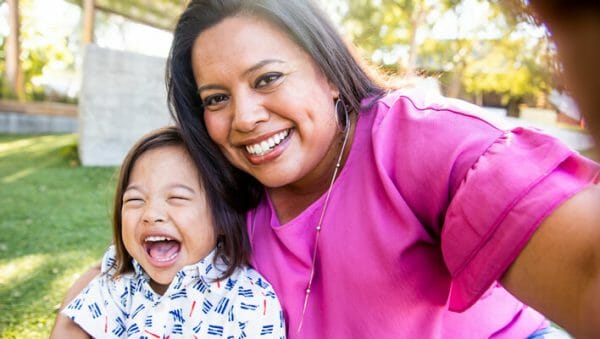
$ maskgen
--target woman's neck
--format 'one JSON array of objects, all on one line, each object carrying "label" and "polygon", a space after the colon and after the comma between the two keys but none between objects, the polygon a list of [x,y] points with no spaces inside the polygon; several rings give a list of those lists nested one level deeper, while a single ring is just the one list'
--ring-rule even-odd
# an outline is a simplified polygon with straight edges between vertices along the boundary
[{"label": "woman's neck", "polygon": [[[267,193],[273,205],[279,221],[282,225],[288,222],[300,214],[313,203],[321,197],[328,189],[330,185],[344,140],[345,134],[340,133],[336,140],[325,156],[323,161],[312,171],[312,175],[308,178],[295,183],[276,188],[268,188]],[[341,166],[336,175],[338,177],[345,164],[350,152],[355,133],[356,121],[357,119],[355,113],[351,117],[351,124],[347,143],[343,151]]]}]

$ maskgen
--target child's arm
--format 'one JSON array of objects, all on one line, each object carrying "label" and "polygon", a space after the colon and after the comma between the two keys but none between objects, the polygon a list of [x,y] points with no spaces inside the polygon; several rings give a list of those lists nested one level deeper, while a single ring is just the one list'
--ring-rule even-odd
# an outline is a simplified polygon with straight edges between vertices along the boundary
[{"label": "child's arm", "polygon": [[50,336],[50,339],[72,338],[73,339],[84,339],[92,338],[86,332],[73,321],[61,313],[59,312],[56,318],[55,322],[54,327]]},{"label": "child's arm", "polygon": [[88,270],[69,288],[64,297],[59,311],[55,320],[55,323],[50,336],[51,339],[68,338],[92,338],[84,331],[73,321],[61,313],[62,309],[68,305],[91,281],[95,277],[100,273],[100,263],[99,263]]}]

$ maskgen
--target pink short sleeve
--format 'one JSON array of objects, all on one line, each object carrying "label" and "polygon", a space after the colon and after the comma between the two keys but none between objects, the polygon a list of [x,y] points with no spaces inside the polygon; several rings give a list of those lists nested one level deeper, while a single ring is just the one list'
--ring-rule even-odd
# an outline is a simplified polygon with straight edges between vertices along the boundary
[{"label": "pink short sleeve", "polygon": [[463,311],[472,305],[498,279],[514,260],[540,224],[557,206],[595,180],[599,169],[597,164],[575,153],[552,137],[524,128],[518,128],[499,137],[467,172],[451,201],[447,211],[442,232],[442,249],[445,262],[452,275],[450,310]]}]

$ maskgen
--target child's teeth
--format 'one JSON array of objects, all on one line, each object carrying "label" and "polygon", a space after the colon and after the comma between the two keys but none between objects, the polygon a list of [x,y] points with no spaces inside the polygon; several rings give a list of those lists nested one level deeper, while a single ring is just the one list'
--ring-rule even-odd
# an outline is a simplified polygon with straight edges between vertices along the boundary
[{"label": "child's teeth", "polygon": [[148,236],[150,237],[146,237],[145,240],[147,242],[151,242],[166,241],[170,241],[171,239],[167,237],[161,236]]}]

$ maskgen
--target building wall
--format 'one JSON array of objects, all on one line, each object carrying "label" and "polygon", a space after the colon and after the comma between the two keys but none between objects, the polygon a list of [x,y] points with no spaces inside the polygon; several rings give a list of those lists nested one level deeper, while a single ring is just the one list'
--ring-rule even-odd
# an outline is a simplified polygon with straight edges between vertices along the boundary
[{"label": "building wall", "polygon": [[167,107],[165,83],[165,59],[103,48],[89,43],[86,48],[84,57],[82,87],[79,98],[79,154],[81,162],[84,166],[114,166],[120,164],[126,153],[136,140],[151,130],[172,123]]}]

